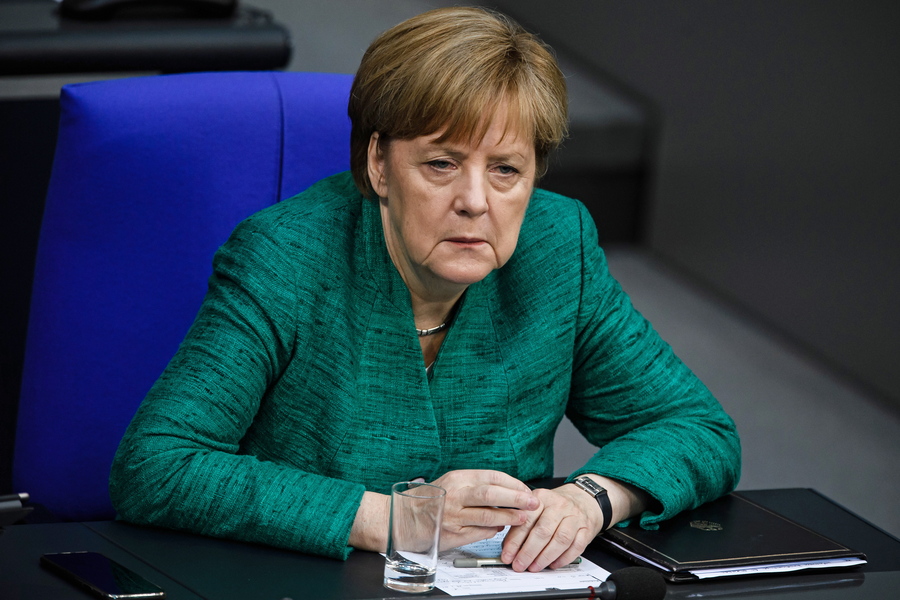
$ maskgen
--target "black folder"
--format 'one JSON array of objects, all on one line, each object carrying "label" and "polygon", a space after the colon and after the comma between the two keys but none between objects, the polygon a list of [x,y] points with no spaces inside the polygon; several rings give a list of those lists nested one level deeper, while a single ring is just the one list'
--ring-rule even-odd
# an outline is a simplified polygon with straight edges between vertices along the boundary
[{"label": "black folder", "polygon": [[613,528],[597,538],[596,543],[639,564],[657,569],[671,582],[692,581],[708,577],[771,574],[787,569],[796,570],[810,568],[850,568],[866,562],[865,555],[811,530],[736,493],[732,494],[680,514],[660,524],[659,530],[645,530],[636,525],[623,528]]}]

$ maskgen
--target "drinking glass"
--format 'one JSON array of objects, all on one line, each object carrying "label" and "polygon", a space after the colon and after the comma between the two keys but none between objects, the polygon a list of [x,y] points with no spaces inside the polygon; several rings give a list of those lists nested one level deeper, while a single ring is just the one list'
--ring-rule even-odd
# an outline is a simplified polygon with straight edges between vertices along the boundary
[{"label": "drinking glass", "polygon": [[434,587],[443,510],[446,491],[441,487],[425,483],[411,482],[401,482],[392,485],[390,518],[386,559],[384,574],[384,586],[390,589],[403,592],[419,593],[431,591]]}]

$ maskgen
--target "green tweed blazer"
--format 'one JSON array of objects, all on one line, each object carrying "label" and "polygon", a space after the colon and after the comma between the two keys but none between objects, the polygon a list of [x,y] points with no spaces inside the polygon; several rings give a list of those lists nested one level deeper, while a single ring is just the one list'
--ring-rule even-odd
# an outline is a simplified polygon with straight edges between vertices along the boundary
[{"label": "green tweed blazer", "polygon": [[634,308],[608,271],[591,216],[578,201],[537,189],[532,196],[515,253],[507,264],[467,290],[429,376],[425,371],[412,315],[409,293],[387,254],[377,202],[361,197],[347,172],[322,181],[303,193],[246,219],[217,253],[205,301],[183,344],[138,410],[120,445],[111,471],[110,494],[120,516],[127,520],[345,558],[350,530],[364,490],[387,493],[392,483],[419,477],[431,480],[452,469],[497,469],[523,480],[553,476],[553,434],[565,414],[599,450],[574,476],[588,471],[616,478],[643,488],[659,501],[661,512],[642,515],[644,527],[734,489],[740,473],[740,447],[734,424],[707,390]]}]

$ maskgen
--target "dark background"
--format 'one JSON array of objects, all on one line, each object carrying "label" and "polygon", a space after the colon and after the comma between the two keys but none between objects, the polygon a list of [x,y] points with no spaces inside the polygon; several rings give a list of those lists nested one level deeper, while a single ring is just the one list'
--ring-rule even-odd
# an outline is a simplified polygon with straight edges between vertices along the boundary
[{"label": "dark background", "polygon": [[495,3],[541,33],[548,40],[655,101],[662,117],[654,179],[644,222],[645,242],[655,253],[798,342],[838,370],[900,408],[900,150],[900,3],[884,1],[850,3],[841,1],[731,2],[701,1],[653,2],[508,0]]},{"label": "dark background", "polygon": [[[547,187],[584,198],[595,214],[618,215],[598,224],[607,241],[637,244],[793,342],[890,407],[900,408],[900,316],[900,247],[898,241],[900,182],[900,79],[900,5],[883,0],[848,4],[837,0],[729,3],[709,1],[649,2],[503,0],[489,4],[513,15],[602,82],[631,100],[643,116],[641,156],[629,164],[590,166],[550,176]],[[0,369],[0,457],[11,451],[34,254],[56,131],[56,102],[52,98],[0,93]],[[371,42],[370,29],[380,30],[398,21],[390,11],[417,13],[441,2],[382,2],[385,23],[373,24],[366,15],[345,11],[340,31],[359,31],[354,48],[340,50],[352,58]],[[353,67],[330,67],[333,51],[326,44],[338,31],[332,25],[321,27],[323,39],[298,39],[290,69],[352,71]],[[248,3],[272,10],[280,22],[314,18],[323,5],[295,0],[263,0]],[[0,460],[0,494],[9,488],[8,459]],[[14,89],[20,80],[0,76],[0,91]]]}]

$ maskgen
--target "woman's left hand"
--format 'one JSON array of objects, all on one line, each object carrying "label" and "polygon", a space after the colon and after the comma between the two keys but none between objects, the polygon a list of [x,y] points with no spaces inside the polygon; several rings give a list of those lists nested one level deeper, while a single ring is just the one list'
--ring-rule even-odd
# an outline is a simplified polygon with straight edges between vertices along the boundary
[{"label": "woman's left hand", "polygon": [[603,518],[598,504],[591,496],[573,484],[567,484],[555,489],[538,489],[533,492],[542,502],[538,509],[531,511],[525,524],[510,528],[503,545],[501,560],[519,572],[527,570],[537,572],[547,567],[556,568],[569,564],[578,557],[600,531],[603,525]]},{"label": "woman's left hand", "polygon": [[590,477],[607,490],[613,511],[612,524],[604,524],[601,510],[596,500],[589,494],[574,484],[566,484],[555,489],[535,489],[534,493],[542,503],[537,509],[529,512],[527,520],[523,525],[511,527],[504,542],[501,559],[505,564],[510,564],[515,571],[539,571],[547,567],[554,569],[567,565],[578,557],[601,530],[625,518],[641,513],[652,501],[645,492],[622,482],[591,473]]}]

